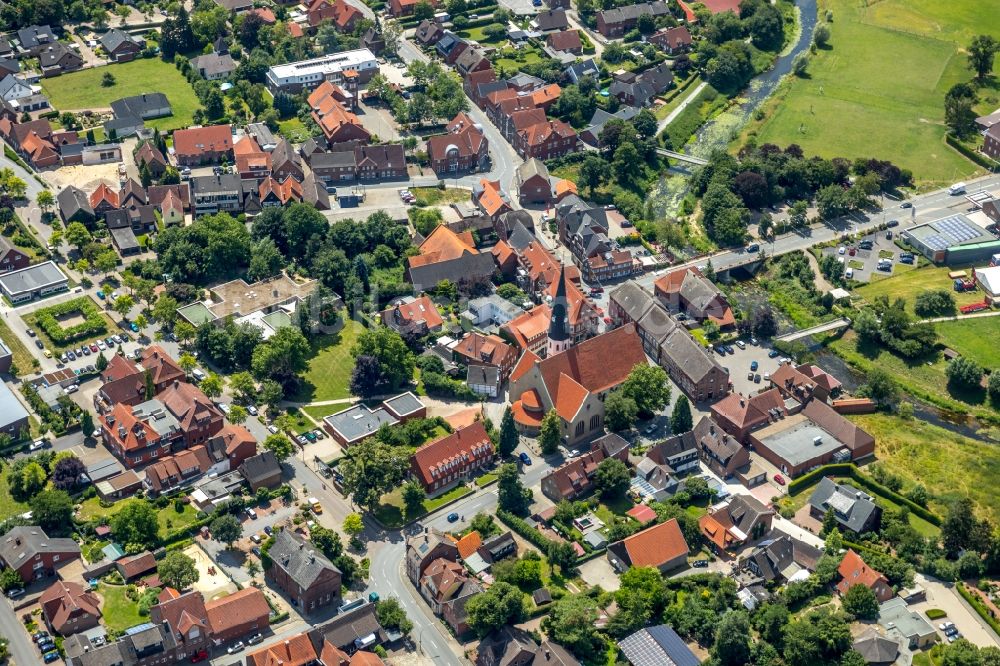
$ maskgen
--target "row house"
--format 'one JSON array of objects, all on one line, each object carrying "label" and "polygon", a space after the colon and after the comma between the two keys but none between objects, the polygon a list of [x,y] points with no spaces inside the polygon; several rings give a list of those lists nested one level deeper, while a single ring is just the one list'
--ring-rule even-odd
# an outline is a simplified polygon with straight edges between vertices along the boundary
[{"label": "row house", "polygon": [[15,122],[5,116],[0,121],[0,136],[10,144],[16,152],[35,167],[40,169],[58,165],[61,161],[60,146],[64,143],[77,143],[76,133],[54,132],[49,122],[43,119],[20,123]]},{"label": "row house", "polygon": [[271,166],[271,175],[278,180],[283,180],[288,177],[293,177],[301,181],[304,179],[305,175],[302,165],[302,160],[299,154],[295,150],[290,142],[281,137],[276,143],[270,154]]},{"label": "row house", "polygon": [[312,110],[311,115],[313,119],[321,129],[328,144],[332,146],[339,143],[366,144],[371,140],[371,134],[363,126],[357,116],[349,110],[333,96],[327,96]]},{"label": "row house", "polygon": [[636,27],[639,17],[648,15],[655,18],[661,16],[667,16],[671,13],[666,2],[654,1],[630,5],[606,10],[598,11],[596,15],[596,27],[599,33],[606,38],[611,39],[621,37]]},{"label": "row house", "polygon": [[698,268],[693,266],[669,272],[654,282],[654,293],[668,309],[674,312],[683,312],[699,322],[710,320],[724,330],[735,326],[735,316],[724,293],[713,283],[705,277]]},{"label": "row house", "polygon": [[231,124],[219,125],[175,130],[173,134],[174,153],[178,166],[201,166],[207,164],[217,164],[224,160],[233,161],[233,136]]},{"label": "row house", "polygon": [[98,418],[104,445],[130,468],[136,467],[169,456],[172,447],[184,437],[178,422],[159,400],[151,399],[133,406],[122,404],[115,405],[109,412]]},{"label": "row house", "polygon": [[456,430],[449,435],[418,448],[411,457],[411,472],[429,494],[436,495],[478,472],[491,463],[494,457],[493,446],[482,422],[477,421],[472,424]]},{"label": "row house", "polygon": [[357,173],[357,178],[362,181],[389,180],[407,178],[407,171],[404,147],[400,144],[379,144],[377,145],[357,145],[354,150]]},{"label": "row house", "polygon": [[242,426],[228,423],[222,430],[203,445],[197,445],[160,460],[146,467],[144,484],[149,493],[160,494],[205,474],[223,474],[236,469],[246,460],[256,455],[256,439]]},{"label": "row house", "polygon": [[272,167],[271,155],[263,150],[252,136],[246,135],[236,142],[233,149],[235,158],[236,171],[242,179],[258,183],[271,175]]},{"label": "row house", "polygon": [[279,183],[275,178],[267,177],[260,182],[259,189],[259,200],[261,208],[279,207],[303,200],[302,184],[293,177],[288,177]]},{"label": "row house", "polygon": [[166,171],[168,163],[161,151],[154,145],[152,141],[147,140],[141,142],[138,148],[134,154],[134,160],[137,167],[141,170],[144,165],[149,173],[154,179],[158,179],[162,177]]}]

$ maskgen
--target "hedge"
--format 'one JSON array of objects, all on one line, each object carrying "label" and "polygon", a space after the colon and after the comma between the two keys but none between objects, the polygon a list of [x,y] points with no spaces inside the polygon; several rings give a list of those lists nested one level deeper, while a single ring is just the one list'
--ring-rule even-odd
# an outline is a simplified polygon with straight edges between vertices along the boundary
[{"label": "hedge", "polygon": [[958,592],[991,628],[1000,637],[1000,624],[995,617],[992,616],[979,597],[970,593],[966,588],[966,584],[960,581],[956,585]]},{"label": "hedge", "polygon": [[847,476],[872,493],[897,504],[905,506],[913,513],[934,525],[940,527],[942,519],[927,509],[861,473],[853,463],[836,463],[820,467],[789,483],[789,494],[794,494],[809,487],[818,482],[820,478],[827,476]]},{"label": "hedge", "polygon": [[512,530],[543,551],[547,553],[550,546],[555,542],[542,534],[531,526],[521,518],[512,513],[502,509],[498,508],[496,514],[498,518]]},{"label": "hedge", "polygon": [[[106,333],[107,329],[106,322],[98,306],[87,297],[81,297],[45,308],[35,312],[35,322],[52,340],[55,344],[62,346],[81,338]],[[85,318],[85,322],[64,329],[55,317],[59,315],[64,315],[79,311]]]},{"label": "hedge", "polygon": [[996,171],[1000,165],[996,162],[973,150],[956,139],[950,132],[945,135],[947,145],[954,148],[964,156],[980,166],[992,171]]}]

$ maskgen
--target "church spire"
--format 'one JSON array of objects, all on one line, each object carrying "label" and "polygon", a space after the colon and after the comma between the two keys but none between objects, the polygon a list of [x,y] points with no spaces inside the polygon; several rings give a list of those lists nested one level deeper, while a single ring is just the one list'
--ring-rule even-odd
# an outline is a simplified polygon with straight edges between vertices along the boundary
[{"label": "church spire", "polygon": [[572,342],[569,330],[569,307],[566,295],[566,284],[565,265],[561,265],[558,280],[555,296],[550,306],[551,314],[547,345],[547,357],[567,350]]}]

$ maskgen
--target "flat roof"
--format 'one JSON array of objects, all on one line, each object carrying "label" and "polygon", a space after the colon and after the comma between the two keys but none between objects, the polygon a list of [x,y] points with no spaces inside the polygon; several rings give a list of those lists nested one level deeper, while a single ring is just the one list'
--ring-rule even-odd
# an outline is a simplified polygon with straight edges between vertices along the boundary
[{"label": "flat roof", "polygon": [[324,418],[325,422],[339,434],[348,443],[356,441],[372,434],[378,430],[383,424],[394,425],[400,422],[381,406],[373,410],[362,404],[359,404],[331,415]]},{"label": "flat roof", "polygon": [[200,302],[196,302],[178,308],[178,314],[192,324],[197,326],[215,319],[214,315],[204,303]]},{"label": "flat roof", "polygon": [[933,250],[943,251],[949,248],[996,240],[996,238],[977,225],[967,216],[963,214],[955,214],[915,227],[903,232]]},{"label": "flat roof", "polygon": [[377,63],[376,57],[370,49],[363,48],[326,55],[316,58],[282,64],[272,66],[269,71],[269,76],[276,79],[286,79],[314,74],[322,74],[342,71],[346,69],[354,69],[365,63]]},{"label": "flat roof", "polygon": [[283,274],[278,277],[265,281],[249,284],[240,278],[211,288],[212,302],[204,304],[216,317],[221,319],[231,315],[244,315],[285,303],[293,299],[303,299],[313,290],[316,284],[315,280],[298,282]]},{"label": "flat roof", "polygon": [[27,411],[11,390],[6,383],[0,382],[0,427],[6,427],[23,419],[27,419],[29,415]]},{"label": "flat roof", "polygon": [[[801,413],[789,416],[755,433],[754,436],[773,452],[794,467],[798,466],[816,458],[833,452],[845,447],[844,443],[837,440],[834,436]],[[813,444],[816,437],[822,438],[819,445]]]},{"label": "flat roof", "polygon": [[411,414],[425,407],[423,404],[412,392],[407,392],[385,400],[384,404],[390,408],[397,414],[404,416]]},{"label": "flat roof", "polygon": [[48,261],[0,275],[0,287],[9,294],[19,294],[49,287],[61,283],[66,283],[68,279],[53,261]]}]

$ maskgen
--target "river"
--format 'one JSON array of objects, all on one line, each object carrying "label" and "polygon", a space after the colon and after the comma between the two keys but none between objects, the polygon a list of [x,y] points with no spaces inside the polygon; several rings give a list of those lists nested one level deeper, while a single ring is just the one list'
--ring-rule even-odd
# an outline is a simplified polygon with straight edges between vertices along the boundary
[{"label": "river", "polygon": [[[755,111],[775,90],[783,77],[790,72],[795,58],[801,53],[809,49],[817,20],[817,0],[797,0],[800,27],[797,42],[777,57],[770,69],[754,78],[741,94],[738,102],[732,105],[725,111],[701,126],[691,141],[684,148],[682,152],[707,159],[714,150],[726,147]],[[664,177],[650,195],[650,202],[657,217],[675,215],[688,187],[688,176],[671,171],[671,175]]]}]

